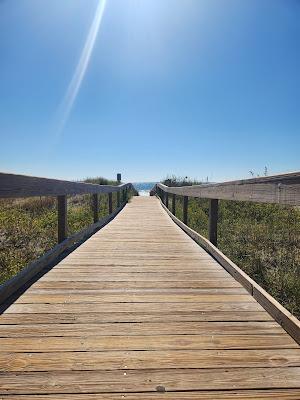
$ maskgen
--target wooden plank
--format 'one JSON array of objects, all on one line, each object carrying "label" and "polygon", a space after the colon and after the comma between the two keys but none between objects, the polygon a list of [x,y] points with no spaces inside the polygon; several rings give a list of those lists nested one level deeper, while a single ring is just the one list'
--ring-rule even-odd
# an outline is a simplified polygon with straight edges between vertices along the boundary
[{"label": "wooden plank", "polygon": [[[168,273],[161,272],[160,274],[156,273],[147,272],[133,273],[104,273],[94,272],[93,277],[94,281],[117,281],[121,282],[134,281],[158,281],[171,279],[175,281],[184,281],[185,279],[189,281],[193,279],[193,278],[197,280],[206,279],[210,280],[215,279],[215,280],[232,279],[224,271],[216,272],[218,273],[210,272],[203,272],[199,272],[191,273],[186,272],[178,273]],[[44,281],[61,281],[59,280],[68,281],[91,281],[91,274],[87,273],[82,273],[74,271],[70,273],[71,272],[65,272],[53,271],[42,277],[41,280]]]},{"label": "wooden plank", "polygon": [[267,350],[261,349],[259,350],[189,350],[149,351],[119,351],[97,352],[73,352],[19,353],[0,353],[0,372],[21,372],[64,371],[68,370],[73,371],[118,370],[173,369],[188,369],[197,368],[206,369],[210,368],[223,369],[225,364],[227,368],[252,368],[254,367],[265,368],[291,367],[300,366],[300,350],[288,349]]},{"label": "wooden plank", "polygon": [[[123,393],[118,393],[76,394],[57,394],[35,395],[34,400],[124,400],[122,399],[131,400],[213,400],[251,400],[255,399],[264,400],[299,400],[300,396],[300,390],[296,389],[289,389],[288,391],[285,389],[262,389],[260,390],[242,390],[208,391],[168,392],[163,392],[147,393],[143,392],[137,393],[126,393],[126,397]],[[32,400],[32,395],[2,395],[3,400]]]},{"label": "wooden plank", "polygon": [[93,293],[78,294],[74,293],[64,294],[53,293],[49,294],[39,293],[26,293],[16,300],[14,304],[32,304],[36,303],[57,304],[64,304],[68,303],[72,304],[97,303],[179,303],[231,303],[235,302],[244,303],[257,303],[249,294],[208,294],[168,294],[164,295],[151,293],[149,295],[142,292],[139,294],[129,293],[99,294],[94,291]]},{"label": "wooden plank", "polygon": [[[78,303],[50,304],[17,304],[15,303],[8,308],[4,313],[50,313],[85,313],[90,312],[94,313],[111,312],[159,312],[162,308],[162,303],[130,303],[125,303]],[[264,309],[257,303],[242,302],[240,303],[235,302],[233,303],[164,303],[163,306],[165,313],[172,312],[204,312],[209,311],[213,312],[222,311],[229,311],[233,312],[246,311],[261,311]]]},{"label": "wooden plank", "polygon": [[17,381],[14,373],[1,373],[0,394],[27,394],[30,387],[30,394],[49,393],[72,393],[119,392],[121,387],[123,392],[157,392],[161,386],[167,391],[208,390],[222,390],[231,389],[237,386],[241,389],[280,389],[299,388],[300,384],[299,378],[300,367],[291,367],[287,368],[270,368],[218,369],[216,374],[216,369],[196,369],[154,370],[102,371],[79,371],[65,372],[61,371],[49,373],[45,372],[25,373],[19,374]]},{"label": "wooden plank", "polygon": [[93,184],[87,183],[66,181],[62,180],[44,178],[4,173],[0,173],[0,198],[15,198],[22,197],[45,196],[51,196],[72,195],[90,193],[106,193],[122,191],[127,188],[132,188],[132,183],[122,184],[118,186]]},{"label": "wooden plank", "polygon": [[179,288],[175,289],[169,288],[163,288],[159,289],[155,288],[137,288],[133,289],[127,288],[99,289],[100,288],[83,289],[79,288],[76,289],[67,287],[61,288],[40,288],[33,284],[30,289],[29,295],[32,294],[62,294],[69,295],[73,294],[80,295],[85,295],[102,294],[102,296],[108,294],[131,294],[136,295],[140,294],[167,295],[183,294],[187,295],[194,294],[206,295],[215,294],[223,295],[225,294],[230,295],[234,295],[247,294],[247,291],[243,288]]},{"label": "wooden plank", "polygon": [[199,321],[228,321],[226,322],[235,321],[245,322],[256,321],[273,321],[272,317],[264,311],[255,312],[249,311],[244,311],[222,312],[218,311],[200,312],[170,312],[166,314],[162,310],[155,312],[113,312],[93,313],[89,312],[85,313],[64,313],[54,314],[50,312],[46,314],[32,313],[23,314],[13,313],[2,314],[0,320],[0,324],[42,324],[49,323],[70,324],[75,323],[82,324],[95,323],[99,324],[109,322],[165,322],[181,322],[188,321],[192,322]]},{"label": "wooden plank", "polygon": [[0,352],[46,352],[69,351],[86,351],[137,350],[196,350],[213,349],[217,350],[222,349],[226,350],[237,349],[298,349],[299,347],[295,341],[287,335],[277,335],[213,335],[209,336],[201,335],[153,335],[147,336],[143,335],[127,336],[92,336],[70,337],[42,337],[0,338]]},{"label": "wooden plank", "polygon": [[[72,274],[76,273],[85,274],[89,272],[91,267],[95,273],[107,274],[110,273],[114,274],[123,273],[161,273],[171,273],[175,275],[182,272],[182,266],[161,266],[161,267],[157,265],[153,266],[148,266],[145,268],[141,266],[129,266],[131,267],[123,266],[119,266],[85,265],[72,265],[66,264],[57,266],[51,271],[54,273],[58,272],[59,273]],[[211,272],[215,276],[222,276],[227,275],[213,264],[206,268],[199,267],[199,265],[191,266],[186,266],[184,269],[185,273],[197,273],[201,272],[209,275]]]},{"label": "wooden plank", "polygon": [[72,337],[109,335],[113,336],[160,335],[170,335],[174,334],[179,335],[240,335],[242,334],[261,335],[285,334],[285,331],[275,322],[206,322],[168,322],[168,324],[160,323],[105,323],[100,324],[94,323],[78,324],[74,323],[70,324],[59,324],[54,321],[50,324],[0,325],[0,337],[25,337],[68,336]]},{"label": "wooden plank", "polygon": [[295,173],[285,174],[242,180],[225,182],[213,184],[206,184],[189,186],[175,187],[169,187],[160,183],[156,186],[164,192],[185,196],[213,199],[218,199],[240,201],[245,201],[269,203],[273,203],[298,206],[300,205],[300,171]]},{"label": "wooden plank", "polygon": [[[126,288],[130,289],[141,288],[174,289],[179,288],[183,289],[214,288],[239,288],[242,286],[236,281],[228,279],[216,282],[216,279],[207,279],[203,280],[169,281],[136,281],[134,280],[126,282]],[[83,282],[79,280],[67,281],[62,280],[58,281],[53,281],[39,280],[34,286],[34,288],[51,288],[82,289],[107,289],[124,288],[124,282],[120,281],[102,281],[100,280],[96,281],[92,280]]]}]

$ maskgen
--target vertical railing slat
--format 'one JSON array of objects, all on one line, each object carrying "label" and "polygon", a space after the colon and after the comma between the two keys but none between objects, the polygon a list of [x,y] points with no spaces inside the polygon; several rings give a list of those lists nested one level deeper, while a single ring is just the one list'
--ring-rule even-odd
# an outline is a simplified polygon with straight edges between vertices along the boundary
[{"label": "vertical railing slat", "polygon": [[110,215],[113,211],[112,197],[112,193],[111,191],[108,195],[109,212]]},{"label": "vertical railing slat", "polygon": [[183,220],[184,224],[188,225],[188,196],[184,196],[183,199]]},{"label": "vertical railing slat", "polygon": [[173,194],[172,197],[172,213],[175,217],[176,215],[176,194]]},{"label": "vertical railing slat", "polygon": [[67,237],[67,196],[65,195],[60,195],[62,196],[57,196],[57,203],[58,223],[58,243],[60,243],[64,241]]},{"label": "vertical railing slat", "polygon": [[218,199],[210,199],[209,204],[209,238],[210,242],[217,246],[217,234],[218,214]]},{"label": "vertical railing slat", "polygon": [[92,195],[93,211],[93,217],[94,223],[98,222],[99,220],[99,197],[97,193]]}]

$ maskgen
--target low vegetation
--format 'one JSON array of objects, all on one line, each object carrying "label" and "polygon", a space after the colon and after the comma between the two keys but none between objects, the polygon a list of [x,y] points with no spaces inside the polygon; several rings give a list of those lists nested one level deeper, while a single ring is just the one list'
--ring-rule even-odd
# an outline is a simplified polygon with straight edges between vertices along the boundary
[{"label": "low vegetation", "polygon": [[[25,266],[42,255],[48,250],[55,246],[57,242],[57,206],[55,197],[36,197],[34,198],[8,199],[0,199],[0,283],[2,283],[17,273]],[[83,229],[90,225],[93,221],[92,200],[90,195],[79,195],[68,197],[68,230],[70,235]],[[108,215],[108,195],[104,194],[99,197],[99,218]],[[117,181],[110,181],[99,177],[97,178],[89,178],[84,181],[96,184],[117,185]],[[113,192],[113,208],[116,209],[117,199],[117,195]]]},{"label": "low vegetation", "polygon": [[[300,209],[296,207],[289,207],[272,204],[267,204],[247,202],[219,201],[218,248],[226,255],[290,311],[299,318],[300,314]],[[208,217],[209,205],[208,200],[189,198],[189,226],[203,236],[208,237]],[[172,177],[162,182],[169,186],[179,186],[198,183],[184,179]],[[176,196],[176,215],[182,220],[182,200],[181,196]],[[172,203],[170,195],[169,206],[171,210]]]}]

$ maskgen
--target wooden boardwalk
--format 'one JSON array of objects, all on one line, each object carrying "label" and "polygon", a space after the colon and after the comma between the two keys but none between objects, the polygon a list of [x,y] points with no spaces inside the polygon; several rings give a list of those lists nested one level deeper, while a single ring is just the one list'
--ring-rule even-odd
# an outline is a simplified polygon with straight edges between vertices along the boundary
[{"label": "wooden boardwalk", "polygon": [[110,223],[84,243],[32,286],[0,316],[0,399],[72,400],[155,399],[177,400],[200,399],[300,399],[300,349],[296,343],[251,296],[248,292],[227,273],[220,265],[181,230],[167,215],[155,197],[137,197]]}]

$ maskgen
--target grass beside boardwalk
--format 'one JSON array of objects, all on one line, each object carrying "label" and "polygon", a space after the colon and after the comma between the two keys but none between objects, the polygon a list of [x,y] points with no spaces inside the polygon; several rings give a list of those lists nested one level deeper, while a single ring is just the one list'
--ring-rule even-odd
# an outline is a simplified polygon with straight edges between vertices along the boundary
[{"label": "grass beside boardwalk", "polygon": [[[56,198],[52,197],[35,197],[33,198],[11,199],[0,199],[0,283],[2,283],[16,274],[25,266],[36,259],[55,246],[57,242],[57,209]],[[92,200],[91,195],[68,196],[68,230],[69,236],[89,226],[93,221]],[[108,215],[108,194],[99,195],[99,219]],[[117,181],[109,181],[103,178],[89,178],[85,182],[103,184],[116,185]],[[115,211],[117,204],[117,194],[113,192],[113,208]]]},{"label": "grass beside boardwalk", "polygon": [[[299,318],[300,314],[300,209],[296,207],[281,206],[274,204],[264,204],[260,203],[225,201],[221,200],[219,204],[218,237],[218,247],[226,255],[291,312]],[[202,199],[189,198],[188,225],[203,236],[208,237],[208,216],[209,204],[208,200]],[[176,214],[182,221],[182,196],[176,196]],[[180,179],[163,182],[171,187],[182,183]],[[169,208],[172,208],[172,196],[169,196]],[[190,184],[186,180],[185,184]]]}]

